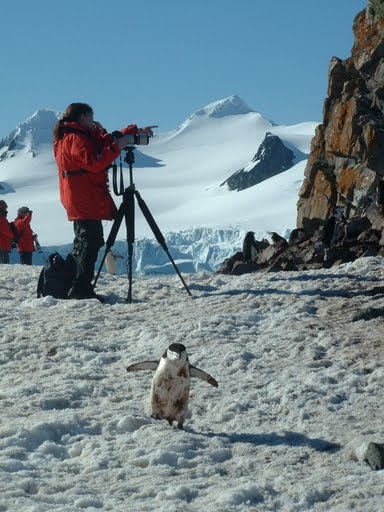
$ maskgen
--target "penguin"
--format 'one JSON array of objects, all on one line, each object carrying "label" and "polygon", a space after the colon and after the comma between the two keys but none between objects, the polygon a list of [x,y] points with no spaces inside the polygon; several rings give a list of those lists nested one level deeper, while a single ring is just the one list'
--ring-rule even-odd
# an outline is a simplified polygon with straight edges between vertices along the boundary
[{"label": "penguin", "polygon": [[328,218],[322,227],[321,232],[320,240],[327,248],[331,247],[334,236],[336,225],[336,219],[335,215],[332,215],[332,216]]},{"label": "penguin", "polygon": [[194,377],[207,382],[214,387],[218,387],[217,381],[210,375],[204,371],[190,364],[186,348],[183,344],[177,343],[173,343],[166,350],[159,361],[144,361],[129,365],[126,369],[129,372],[144,370],[155,370],[152,382],[150,399],[151,405],[151,417],[158,420],[163,419],[167,420],[171,427],[176,420],[178,429],[183,429],[183,425],[187,414],[190,388],[190,378]]},{"label": "penguin", "polygon": [[107,272],[112,275],[116,275],[117,273],[117,259],[122,259],[123,257],[111,251],[109,251],[106,256],[105,260],[105,264]]},{"label": "penguin", "polygon": [[271,239],[274,245],[282,243],[283,245],[287,245],[287,243],[286,239],[277,233],[275,232],[269,232],[270,236],[271,234]]},{"label": "penguin", "polygon": [[252,231],[248,231],[250,232],[247,232],[243,241],[243,261],[245,262],[249,262],[253,260],[255,258],[257,250],[256,247],[256,241],[254,235],[256,234]]}]

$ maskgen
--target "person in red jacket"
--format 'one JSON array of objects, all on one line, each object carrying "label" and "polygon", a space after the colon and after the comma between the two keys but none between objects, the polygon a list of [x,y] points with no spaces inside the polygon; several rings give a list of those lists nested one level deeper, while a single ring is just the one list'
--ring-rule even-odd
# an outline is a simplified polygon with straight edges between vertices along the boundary
[{"label": "person in red jacket", "polygon": [[8,211],[8,206],[4,200],[0,200],[0,263],[9,264],[9,254],[11,251],[11,243],[14,238],[14,235],[11,229],[10,224],[7,219]]},{"label": "person in red jacket", "polygon": [[72,103],[67,108],[62,117],[56,124],[53,131],[54,145],[54,153],[58,169],[60,198],[65,209],[69,221],[73,221],[74,239],[72,252],[77,262],[77,273],[67,298],[82,299],[97,298],[92,285],[95,266],[99,250],[104,244],[102,220],[113,220],[117,209],[109,191],[108,168],[120,154],[122,149],[132,142],[132,135],[143,133],[153,137],[152,127],[139,128],[134,124],[118,132],[118,138],[110,134],[98,123],[94,122],[94,115],[92,107],[84,103]]},{"label": "person in red jacket", "polygon": [[16,240],[17,248],[19,255],[20,260],[20,264],[32,265],[32,257],[34,250],[34,233],[31,228],[30,224],[32,219],[32,212],[29,208],[24,206],[18,209],[16,218],[13,223],[17,233]]}]

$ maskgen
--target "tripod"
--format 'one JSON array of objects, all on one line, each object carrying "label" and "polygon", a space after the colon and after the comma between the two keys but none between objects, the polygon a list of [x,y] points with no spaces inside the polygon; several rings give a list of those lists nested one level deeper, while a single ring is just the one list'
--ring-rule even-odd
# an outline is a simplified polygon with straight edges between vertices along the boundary
[{"label": "tripod", "polygon": [[122,195],[122,202],[118,210],[117,214],[106,242],[106,249],[93,283],[93,287],[95,287],[107,255],[114,243],[121,224],[123,219],[125,219],[128,249],[128,259],[127,263],[128,273],[128,285],[127,302],[132,303],[132,272],[133,246],[135,238],[135,229],[134,225],[135,219],[135,198],[141,210],[158,243],[159,243],[167,255],[188,294],[192,296],[190,291],[175,263],[169,252],[166,242],[159,228],[148,207],[133,183],[133,171],[132,167],[134,162],[134,147],[127,146],[124,161],[128,164],[130,183],[128,187],[124,188],[122,173],[122,169],[120,167],[120,186],[118,190],[117,183],[115,170],[114,168],[113,183],[114,193],[117,195]]}]

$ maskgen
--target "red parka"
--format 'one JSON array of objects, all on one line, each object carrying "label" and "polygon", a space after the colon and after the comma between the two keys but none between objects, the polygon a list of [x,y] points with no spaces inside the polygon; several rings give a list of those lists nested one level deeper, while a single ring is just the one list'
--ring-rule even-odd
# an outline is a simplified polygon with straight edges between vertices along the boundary
[{"label": "red parka", "polygon": [[[68,220],[113,220],[117,210],[109,191],[108,176],[107,170],[111,164],[121,153],[112,136],[99,126],[95,126],[91,132],[78,123],[74,122],[66,122],[64,126],[64,137],[54,143],[54,153],[58,168],[59,178],[60,199],[67,213]],[[129,131],[133,134],[137,133],[137,126],[133,124]]]},{"label": "red parka", "polygon": [[30,224],[32,217],[32,213],[28,213],[28,214],[22,217],[18,217],[14,220],[14,224],[17,232],[17,248],[18,252],[25,252],[30,253],[34,252],[33,234],[34,234],[30,226]]},{"label": "red parka", "polygon": [[2,251],[11,252],[11,241],[13,240],[14,236],[12,232],[8,221],[5,217],[1,215],[0,218],[0,250]]}]

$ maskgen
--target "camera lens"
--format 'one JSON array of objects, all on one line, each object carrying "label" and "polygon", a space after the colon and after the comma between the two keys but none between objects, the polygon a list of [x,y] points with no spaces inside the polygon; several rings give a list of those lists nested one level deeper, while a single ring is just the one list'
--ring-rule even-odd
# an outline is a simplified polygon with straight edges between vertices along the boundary
[{"label": "camera lens", "polygon": [[149,141],[149,135],[145,133],[140,133],[142,134],[136,134],[134,137],[135,140],[134,144],[137,145],[148,145]]}]

